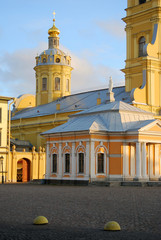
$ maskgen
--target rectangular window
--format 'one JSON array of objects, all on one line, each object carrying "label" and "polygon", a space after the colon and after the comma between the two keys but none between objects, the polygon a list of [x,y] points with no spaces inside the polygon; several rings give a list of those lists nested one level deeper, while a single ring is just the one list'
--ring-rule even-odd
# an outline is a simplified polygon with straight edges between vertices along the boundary
[{"label": "rectangular window", "polygon": [[97,168],[98,166],[97,170],[98,168],[98,173],[104,173],[104,154],[102,153],[98,153],[98,161],[97,165],[98,163]]},{"label": "rectangular window", "polygon": [[56,91],[60,91],[60,79],[61,78],[57,77],[55,79],[55,89]]},{"label": "rectangular window", "polygon": [[65,171],[66,173],[70,173],[70,154],[65,154]]},{"label": "rectangular window", "polygon": [[53,154],[53,173],[57,173],[57,154]]},{"label": "rectangular window", "polygon": [[79,173],[84,173],[84,153],[80,153],[78,154],[79,158]]},{"label": "rectangular window", "polygon": [[69,79],[66,79],[66,90],[68,93],[69,89]]},{"label": "rectangular window", "polygon": [[47,78],[43,78],[42,81],[42,89],[43,91],[47,90]]}]

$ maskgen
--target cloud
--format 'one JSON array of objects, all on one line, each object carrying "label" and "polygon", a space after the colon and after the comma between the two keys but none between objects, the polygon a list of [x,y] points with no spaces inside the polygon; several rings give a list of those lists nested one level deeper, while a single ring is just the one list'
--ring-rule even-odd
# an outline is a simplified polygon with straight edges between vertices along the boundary
[{"label": "cloud", "polygon": [[91,54],[87,48],[87,53],[85,49],[79,54],[80,56],[79,57],[75,54],[63,46],[61,46],[61,48],[64,52],[69,54],[71,56],[72,60],[72,68],[73,66],[71,85],[71,91],[74,93],[78,92],[104,88],[108,88],[109,78],[111,75],[113,79],[114,86],[117,86],[124,85],[124,76],[122,72],[118,69],[109,67],[108,65],[102,64],[93,64],[88,60],[87,56],[91,56],[92,52]]},{"label": "cloud", "polygon": [[[7,52],[0,56],[0,89],[1,95],[16,97],[22,94],[28,93],[35,94],[35,72],[33,69],[35,65],[35,57],[37,53],[41,53],[43,49],[46,49],[46,43],[42,43],[35,48],[29,49],[23,49],[10,53]],[[88,60],[83,57],[79,57],[75,54],[71,52],[65,47],[60,47],[66,52],[71,55],[72,59],[72,66],[74,69],[72,72],[72,80],[71,87],[73,93],[101,88],[108,87],[108,80],[111,75],[113,77],[114,85],[122,84],[121,80],[123,77],[122,73],[117,69],[113,68],[109,68],[108,65],[98,64],[93,64]]]},{"label": "cloud", "polygon": [[122,73],[118,70],[120,69],[114,69],[109,67],[105,65],[100,64],[94,65],[87,61],[87,60],[79,58],[76,56],[72,54],[72,58],[73,66],[74,69],[72,73],[72,90],[73,92],[77,92],[91,90],[97,89],[106,88],[108,87],[109,77],[112,76],[114,84],[114,86],[119,85],[124,85],[124,81],[120,79],[122,79],[123,78]]},{"label": "cloud", "polygon": [[116,37],[123,38],[125,37],[125,33],[124,28],[125,24],[119,20],[118,21],[116,20],[110,19],[112,20],[102,21],[96,21],[96,25],[101,28],[101,29],[107,33],[109,33]]},{"label": "cloud", "polygon": [[[40,47],[39,45],[36,49],[24,49],[18,50],[12,53],[5,52],[4,54],[0,56],[0,86],[1,96],[2,94],[7,96],[16,97],[21,94],[28,93],[35,94],[35,74],[33,69],[35,65],[35,57],[37,52]],[[41,46],[44,45],[42,42]]]}]

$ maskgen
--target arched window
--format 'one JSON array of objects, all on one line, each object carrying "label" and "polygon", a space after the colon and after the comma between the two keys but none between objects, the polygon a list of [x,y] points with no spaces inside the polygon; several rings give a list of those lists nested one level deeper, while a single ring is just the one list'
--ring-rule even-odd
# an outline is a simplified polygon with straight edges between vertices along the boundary
[{"label": "arched window", "polygon": [[46,63],[46,58],[43,58],[43,63]]},{"label": "arched window", "polygon": [[66,90],[68,93],[69,89],[69,79],[66,79]]},{"label": "arched window", "polygon": [[43,78],[42,81],[42,89],[43,91],[47,90],[47,78]]},{"label": "arched window", "polygon": [[57,154],[53,154],[52,165],[52,171],[53,173],[57,173]]},{"label": "arched window", "polygon": [[98,153],[97,166],[97,173],[104,173],[104,153]]},{"label": "arched window", "polygon": [[55,79],[55,89],[56,91],[60,91],[60,79],[61,78],[57,77]]},{"label": "arched window", "polygon": [[79,164],[79,171],[77,172],[82,173],[84,173],[84,153],[79,153],[78,156],[79,160],[78,158]]},{"label": "arched window", "polygon": [[139,0],[139,4],[142,4],[146,2],[146,0]]},{"label": "arched window", "polygon": [[70,155],[71,154],[67,153],[65,155],[65,173],[70,173]]},{"label": "arched window", "polygon": [[144,56],[144,54],[143,49],[146,42],[145,37],[142,36],[139,40],[139,57]]}]

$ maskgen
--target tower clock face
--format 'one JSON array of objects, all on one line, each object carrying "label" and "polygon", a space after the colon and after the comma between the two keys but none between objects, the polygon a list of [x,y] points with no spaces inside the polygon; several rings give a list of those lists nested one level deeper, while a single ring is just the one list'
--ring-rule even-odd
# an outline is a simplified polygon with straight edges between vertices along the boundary
[{"label": "tower clock face", "polygon": [[56,62],[59,63],[60,61],[60,59],[58,58],[56,58]]}]

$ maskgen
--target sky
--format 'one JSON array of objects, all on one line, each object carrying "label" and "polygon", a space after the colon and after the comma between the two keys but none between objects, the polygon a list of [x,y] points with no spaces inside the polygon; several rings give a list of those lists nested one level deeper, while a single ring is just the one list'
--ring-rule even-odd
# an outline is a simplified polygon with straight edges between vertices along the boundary
[{"label": "sky", "polygon": [[35,94],[35,72],[33,69],[35,65],[35,57],[48,48],[48,29],[52,27],[53,21],[53,11],[57,12],[55,25],[60,31],[60,49],[71,56],[73,69],[71,83],[71,89],[72,93],[108,87],[109,77],[112,76],[114,86],[124,85],[124,74],[119,70],[125,68],[126,50],[126,37],[124,29],[125,25],[121,19],[126,16],[125,9],[127,5],[127,0],[117,0],[113,1],[107,0],[54,0],[6,0],[1,2],[0,27],[0,95],[3,96],[17,97],[24,93]]}]

